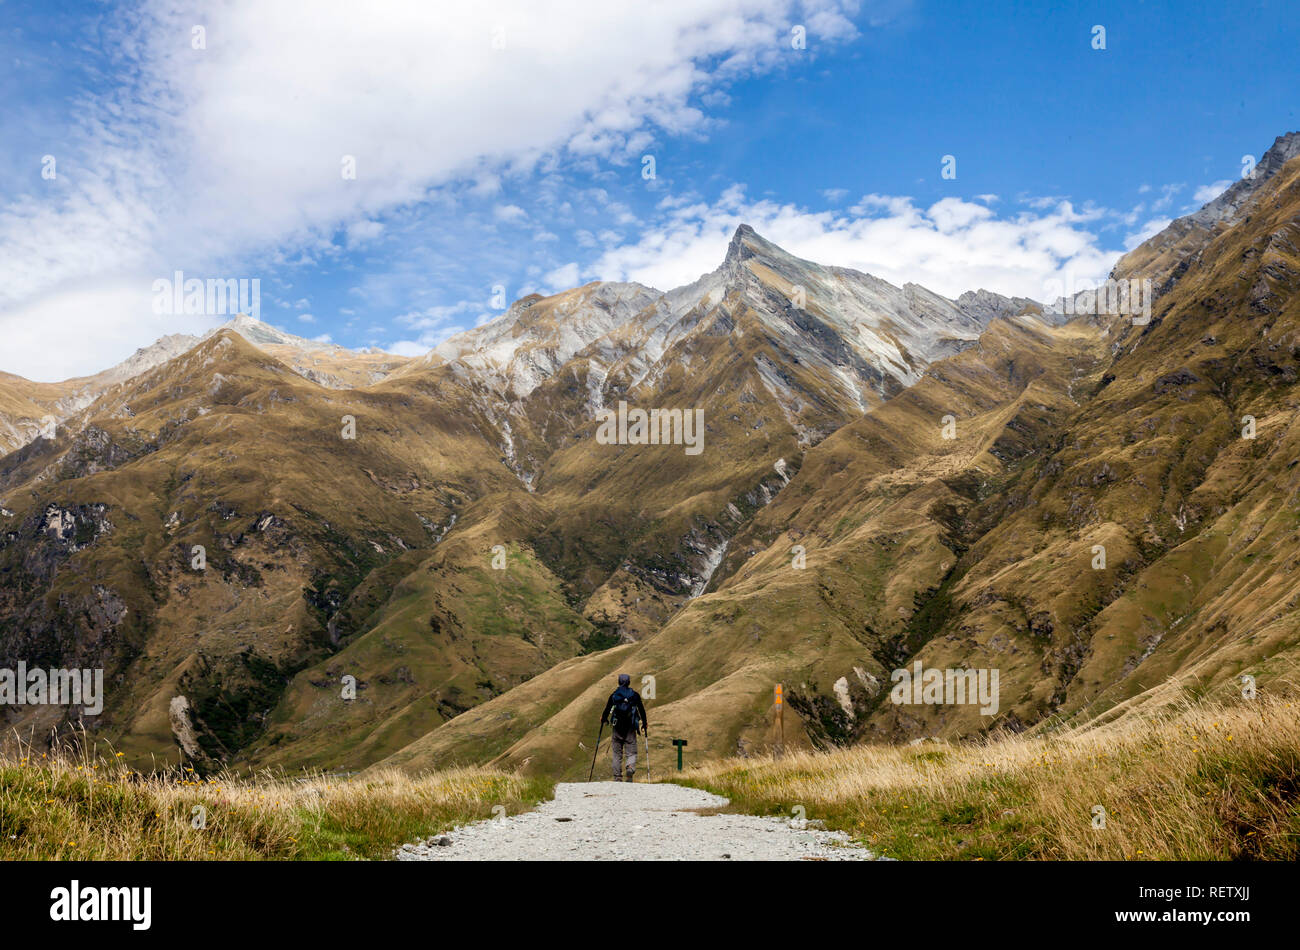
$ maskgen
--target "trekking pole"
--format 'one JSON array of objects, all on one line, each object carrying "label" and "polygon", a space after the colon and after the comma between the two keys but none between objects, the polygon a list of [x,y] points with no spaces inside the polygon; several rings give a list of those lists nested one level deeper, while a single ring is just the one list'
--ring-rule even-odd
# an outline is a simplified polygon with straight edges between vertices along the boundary
[{"label": "trekking pole", "polygon": [[592,765],[589,774],[589,783],[594,775],[594,768],[595,764],[601,737],[603,733],[604,720],[602,720],[598,732],[598,737],[597,742],[593,751]]}]

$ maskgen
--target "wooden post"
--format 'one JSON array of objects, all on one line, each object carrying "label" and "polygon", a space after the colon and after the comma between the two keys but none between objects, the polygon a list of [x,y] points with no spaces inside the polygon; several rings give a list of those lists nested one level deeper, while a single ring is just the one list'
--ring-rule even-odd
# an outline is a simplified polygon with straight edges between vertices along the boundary
[{"label": "wooden post", "polygon": [[681,771],[683,767],[683,747],[687,745],[687,740],[683,739],[672,739],[672,744],[677,747],[677,767],[678,771]]}]

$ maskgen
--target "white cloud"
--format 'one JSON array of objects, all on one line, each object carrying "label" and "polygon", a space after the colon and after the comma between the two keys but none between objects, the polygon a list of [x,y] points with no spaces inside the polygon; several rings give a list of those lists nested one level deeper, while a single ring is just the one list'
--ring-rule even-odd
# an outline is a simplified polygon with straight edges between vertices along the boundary
[{"label": "white cloud", "polygon": [[524,209],[516,205],[511,204],[509,205],[499,205],[494,210],[494,215],[498,220],[508,222],[527,218],[527,214]]},{"label": "white cloud", "polygon": [[1177,193],[1181,191],[1186,187],[1184,183],[1172,183],[1160,187],[1161,196],[1151,203],[1151,209],[1157,211],[1162,210],[1170,206]]},{"label": "white cloud", "polygon": [[[855,32],[845,14],[857,0],[659,0],[651,10],[641,3],[592,4],[586,0],[501,0],[486,4],[391,0],[359,10],[353,0],[233,0],[217,6],[195,0],[139,0],[105,36],[122,65],[119,88],[80,105],[87,116],[69,155],[94,155],[94,163],[60,165],[59,177],[0,209],[0,336],[6,340],[3,369],[24,372],[53,363],[39,334],[29,344],[17,325],[36,298],[72,281],[110,283],[127,273],[157,276],[178,269],[224,274],[222,263],[251,256],[308,263],[336,252],[332,240],[341,231],[349,248],[379,237],[384,210],[426,199],[440,185],[465,181],[481,196],[498,193],[502,177],[527,173],[554,156],[589,156],[606,163],[632,161],[655,136],[703,131],[709,124],[694,102],[722,82],[778,65],[787,52],[789,24],[797,13],[815,40],[845,39]],[[113,329],[133,347],[150,342],[142,316],[123,315]],[[103,361],[69,347],[63,364],[67,373],[92,371]],[[188,43],[194,23],[206,26],[206,50]],[[504,49],[492,48],[497,29],[505,37]],[[342,172],[354,161],[355,179]]]},{"label": "white cloud", "polygon": [[73,375],[90,375],[125,360],[137,349],[165,335],[176,333],[201,334],[227,320],[228,316],[206,317],[153,314],[149,279],[141,274],[115,280],[73,284],[30,299],[8,311],[1,322],[6,363],[14,353],[21,356],[24,375],[38,381],[59,381]]},{"label": "white cloud", "polygon": [[404,356],[423,355],[445,339],[466,329],[464,318],[472,318],[475,325],[480,325],[500,314],[487,312],[483,301],[464,300],[450,305],[436,305],[421,311],[408,313],[397,318],[397,322],[416,332],[413,337],[380,344],[376,342],[384,351]]},{"label": "white cloud", "polygon": [[951,232],[970,227],[977,222],[990,220],[994,213],[989,209],[980,205],[976,205],[959,198],[944,198],[932,205],[928,212],[928,216],[940,232]]},{"label": "white cloud", "polygon": [[664,290],[685,284],[719,267],[736,226],[744,222],[794,255],[824,264],[855,268],[899,285],[912,281],[950,297],[979,288],[1042,300],[1050,279],[1103,279],[1122,252],[1103,248],[1085,225],[1106,213],[1094,208],[1076,211],[1069,201],[1058,201],[1052,208],[997,218],[985,205],[947,197],[922,210],[910,198],[867,195],[847,213],[808,211],[793,205],[748,199],[742,189],[732,187],[716,203],[699,203],[673,210],[662,224],[643,233],[639,240],[610,249],[581,276],[615,280],[635,280]]},{"label": "white cloud", "polygon": [[1124,242],[1125,249],[1130,250],[1138,246],[1161,231],[1171,223],[1173,219],[1166,217],[1158,217],[1147,221],[1138,232],[1127,236]]},{"label": "white cloud", "polygon": [[580,273],[579,266],[576,262],[571,262],[555,269],[544,276],[543,282],[552,294],[578,285]]},{"label": "white cloud", "polygon": [[1201,186],[1196,189],[1193,195],[1193,199],[1197,206],[1201,206],[1215,199],[1234,183],[1231,179],[1217,181],[1211,184]]},{"label": "white cloud", "polygon": [[377,238],[382,234],[384,227],[382,223],[374,220],[358,220],[348,224],[346,231],[346,243],[349,249],[356,248]]},{"label": "white cloud", "polygon": [[382,350],[399,356],[410,357],[424,356],[436,343],[428,345],[418,341],[411,341],[403,340],[380,346]]}]

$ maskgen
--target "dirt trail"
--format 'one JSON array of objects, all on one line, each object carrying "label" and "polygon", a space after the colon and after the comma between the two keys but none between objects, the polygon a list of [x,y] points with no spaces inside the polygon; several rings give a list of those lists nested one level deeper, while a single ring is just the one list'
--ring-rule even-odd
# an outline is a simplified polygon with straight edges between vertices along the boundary
[{"label": "dirt trail", "polygon": [[874,860],[873,853],[852,844],[845,834],[801,826],[787,818],[738,815],[700,815],[698,811],[727,805],[727,799],[702,791],[672,784],[596,782],[557,784],[554,799],[527,813],[477,822],[421,843],[405,845],[396,855],[398,860],[799,860]]}]

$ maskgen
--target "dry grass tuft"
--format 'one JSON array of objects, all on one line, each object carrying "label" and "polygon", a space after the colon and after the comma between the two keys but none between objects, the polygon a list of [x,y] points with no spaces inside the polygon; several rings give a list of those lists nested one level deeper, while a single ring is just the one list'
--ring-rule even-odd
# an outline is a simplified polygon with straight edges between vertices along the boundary
[{"label": "dry grass tuft", "polygon": [[[1294,860],[1300,856],[1300,699],[1286,697],[1180,708],[1091,728],[1031,737],[1004,736],[966,744],[927,742],[917,746],[865,746],[829,753],[804,753],[777,759],[731,759],[685,772],[685,782],[731,797],[735,810],[787,814],[801,804],[810,818],[847,831],[881,854],[912,859],[1041,859]],[[1095,805],[1105,809],[1104,827],[1095,827]]]},{"label": "dry grass tuft", "polygon": [[252,778],[202,777],[185,768],[146,775],[129,769],[114,752],[86,751],[83,743],[45,754],[26,746],[0,757],[0,860],[277,860],[385,858],[400,844],[434,834],[464,822],[490,817],[493,805],[502,804],[511,814],[529,808],[552,794],[549,782],[484,768],[464,768],[412,777],[395,770],[351,776],[260,774]]}]

